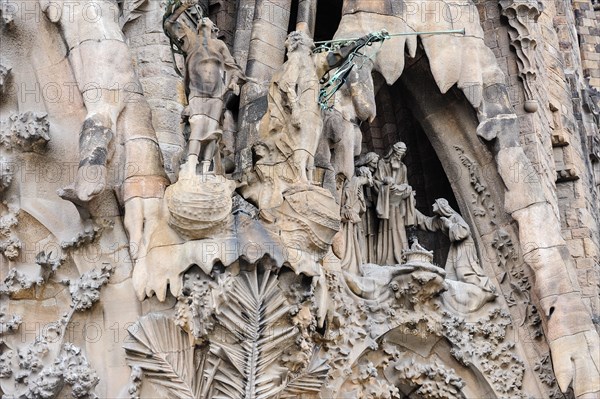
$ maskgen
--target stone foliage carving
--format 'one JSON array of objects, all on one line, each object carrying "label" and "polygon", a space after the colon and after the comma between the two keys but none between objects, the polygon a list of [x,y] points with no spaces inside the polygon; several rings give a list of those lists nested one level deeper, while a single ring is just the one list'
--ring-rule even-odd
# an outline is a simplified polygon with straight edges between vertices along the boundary
[{"label": "stone foliage carving", "polygon": [[[82,352],[80,348],[70,343],[65,343],[59,351],[55,359],[48,359],[55,352],[54,348],[56,337],[38,337],[34,342],[20,349],[17,356],[7,356],[11,351],[3,354],[1,359],[7,362],[12,362],[11,366],[14,373],[3,373],[0,378],[12,380],[14,385],[6,391],[5,398],[24,398],[31,399],[36,398],[51,399],[58,398],[60,393],[67,387],[71,390],[71,397],[87,399],[98,398],[94,393],[94,389],[99,382],[98,376]],[[2,384],[3,389],[9,388],[10,384]]]},{"label": "stone foliage carving", "polygon": [[473,196],[474,214],[479,217],[489,214],[493,220],[496,216],[495,204],[491,201],[491,194],[482,176],[481,167],[474,161],[464,154],[464,150],[455,145],[455,149],[459,155],[460,160],[463,166],[467,168],[471,185],[475,192]]},{"label": "stone foliage carving", "polygon": [[[295,397],[300,394],[318,393],[328,371],[314,356],[314,343],[308,338],[313,334],[316,323],[309,304],[299,303],[293,307],[279,285],[277,276],[266,271],[261,276],[255,271],[241,273],[237,276],[221,276],[216,283],[209,278],[202,284],[192,275],[185,280],[191,291],[183,290],[189,301],[180,300],[177,323],[186,325],[195,338],[206,338],[199,347],[194,348],[184,331],[178,328],[174,321],[165,316],[151,314],[142,318],[130,331],[135,343],[126,347],[130,364],[142,370],[145,379],[163,388],[169,396],[182,397],[276,398]],[[202,313],[208,310],[205,301],[212,301],[211,314]],[[192,308],[183,314],[182,305]],[[203,330],[194,329],[199,325]]]},{"label": "stone foliage carving", "polygon": [[80,311],[91,308],[93,304],[100,299],[100,288],[108,283],[108,281],[113,271],[113,267],[109,264],[105,264],[99,269],[95,269],[85,273],[76,280],[65,280],[64,283],[69,286],[69,290],[72,300],[71,308],[75,311]]},{"label": "stone foliage carving", "polygon": [[8,81],[11,69],[11,68],[4,67],[6,66],[0,64],[0,93],[3,93],[5,89],[5,85]]},{"label": "stone foliage carving", "polygon": [[406,359],[393,366],[399,372],[401,380],[406,380],[408,384],[415,385],[420,387],[414,392],[424,398],[459,398],[463,396],[461,390],[464,386],[464,382],[454,372],[454,370],[449,370],[440,364],[426,364],[420,363],[412,359]]},{"label": "stone foliage carving", "polygon": [[[111,265],[104,265],[100,270],[94,269],[85,273],[75,280],[64,280],[63,283],[69,285],[69,292],[72,299],[71,311],[63,315],[61,319],[46,327],[41,334],[31,343],[15,348],[15,339],[7,341],[0,354],[0,363],[2,371],[0,375],[0,387],[8,398],[57,398],[66,386],[70,388],[72,396],[76,398],[96,398],[94,390],[100,380],[79,346],[65,341],[66,333],[75,312],[87,310],[100,299],[100,288],[107,283],[113,269]],[[32,280],[30,276],[13,268],[1,286],[0,295],[10,295],[15,298],[21,291],[45,284],[61,265],[66,257],[55,257],[42,251],[36,257],[36,262],[40,269],[37,279]],[[2,334],[18,330],[21,323],[19,316],[13,316],[8,321],[1,317]]]},{"label": "stone foliage carving", "polygon": [[551,368],[550,354],[544,356],[535,364],[534,369],[539,375],[541,380],[543,384],[547,385],[550,389],[549,399],[555,399],[563,398],[566,396],[562,393],[561,393],[554,378]]},{"label": "stone foliage carving", "polygon": [[30,111],[23,113],[10,115],[8,119],[1,121],[1,130],[0,143],[9,149],[15,148],[23,152],[30,152],[43,153],[47,144],[50,140],[48,115],[44,113],[36,113]]},{"label": "stone foliage carving", "polygon": [[[463,398],[462,389],[465,385],[464,381],[451,369],[436,361],[424,362],[420,356],[404,350],[401,346],[387,342],[384,340],[379,351],[371,353],[365,360],[361,361],[354,374],[356,378],[351,381],[360,386],[357,393],[359,398],[379,398],[388,399],[405,397],[407,390],[413,395],[424,398]],[[398,387],[402,386],[402,393]]]},{"label": "stone foliage carving", "polygon": [[10,163],[6,157],[0,157],[0,193],[6,190],[10,185],[13,179],[13,172],[11,169]]},{"label": "stone foliage carving", "polygon": [[5,308],[0,311],[0,337],[5,334],[9,333],[14,332],[18,329],[22,322],[22,317],[18,315],[11,315],[7,314]]},{"label": "stone foliage carving", "polygon": [[15,234],[13,229],[19,224],[15,213],[10,212],[0,217],[0,232],[2,240],[0,242],[0,249],[5,257],[9,259],[14,259],[19,256],[19,251],[21,247],[21,242]]},{"label": "stone foliage carving", "polygon": [[452,342],[454,347],[451,352],[455,358],[465,365],[476,364],[484,373],[486,378],[496,391],[502,396],[525,398],[526,396],[521,390],[525,369],[524,362],[513,353],[514,343],[506,339],[507,327],[511,325],[511,321],[507,312],[495,308],[485,317],[474,323],[465,323],[464,319],[448,314],[443,326],[445,331],[444,335]]},{"label": "stone foliage carving", "polygon": [[[361,278],[344,273],[327,273],[327,288],[332,302],[328,307],[329,328],[324,338],[316,341],[316,293],[310,285],[292,284],[290,293],[283,292],[280,285],[289,278],[284,274],[258,272],[254,264],[251,271],[240,271],[238,275],[217,274],[213,277],[199,274],[197,270],[186,274],[184,290],[178,302],[177,321],[160,314],[148,314],[129,330],[135,342],[126,345],[129,361],[137,375],[144,374],[143,380],[159,386],[168,396],[189,397],[313,397],[337,391],[345,380],[343,391],[361,398],[399,398],[398,380],[418,391],[422,397],[439,398],[459,397],[464,384],[454,371],[439,363],[430,363],[379,338],[394,332],[447,339],[452,345],[452,354],[466,366],[477,364],[487,375],[497,393],[519,394],[524,369],[505,337],[507,315],[495,309],[474,325],[445,312],[441,294],[446,288],[442,270],[428,263],[416,246],[408,255],[409,261],[406,265],[389,267],[386,273],[374,266]],[[504,364],[514,365],[507,370]],[[363,350],[370,354],[364,358]]]}]

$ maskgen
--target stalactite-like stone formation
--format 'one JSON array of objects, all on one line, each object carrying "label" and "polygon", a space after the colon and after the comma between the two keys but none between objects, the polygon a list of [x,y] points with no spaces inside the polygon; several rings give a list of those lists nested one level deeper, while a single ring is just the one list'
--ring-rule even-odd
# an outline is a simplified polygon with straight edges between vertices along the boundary
[{"label": "stalactite-like stone formation", "polygon": [[535,26],[542,11],[543,7],[542,3],[536,0],[529,0],[525,1],[517,0],[501,0],[502,14],[507,17],[510,25],[509,33],[511,41],[511,46],[516,50],[519,73],[524,86],[525,102],[524,106],[526,111],[532,113],[537,111],[539,105],[536,99],[536,85],[537,75],[536,52],[538,42],[537,33]]}]

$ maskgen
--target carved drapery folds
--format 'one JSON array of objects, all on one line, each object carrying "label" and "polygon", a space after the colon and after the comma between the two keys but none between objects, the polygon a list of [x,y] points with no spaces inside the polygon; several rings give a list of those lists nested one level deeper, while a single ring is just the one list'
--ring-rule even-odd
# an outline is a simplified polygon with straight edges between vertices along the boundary
[{"label": "carved drapery folds", "polygon": [[519,74],[523,83],[525,98],[525,110],[532,113],[537,111],[538,107],[536,88],[537,71],[536,54],[537,42],[535,25],[542,11],[543,7],[542,3],[537,0],[501,0],[502,14],[507,17],[510,26],[509,33],[512,47],[516,50]]}]

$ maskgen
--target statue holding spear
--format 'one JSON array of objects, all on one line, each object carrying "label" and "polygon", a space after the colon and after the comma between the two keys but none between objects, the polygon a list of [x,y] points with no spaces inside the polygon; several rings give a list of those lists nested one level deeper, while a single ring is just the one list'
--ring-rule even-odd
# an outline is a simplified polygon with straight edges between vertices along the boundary
[{"label": "statue holding spear", "polygon": [[[163,22],[164,30],[174,46],[174,51],[185,56],[185,68],[184,81],[188,103],[183,115],[190,125],[190,134],[188,146],[188,158],[182,169],[180,176],[184,178],[194,176],[198,162],[200,160],[202,174],[208,174],[212,162],[213,164],[213,173],[221,168],[216,164],[218,145],[222,135],[221,122],[224,110],[224,99],[227,91],[239,95],[240,84],[246,80],[245,75],[230,53],[225,43],[216,38],[217,29],[210,19],[202,16],[202,11],[195,0],[169,3]],[[188,11],[194,7],[199,17],[196,30],[189,26],[196,23],[194,16]],[[183,22],[181,18],[184,14],[190,23]]]}]

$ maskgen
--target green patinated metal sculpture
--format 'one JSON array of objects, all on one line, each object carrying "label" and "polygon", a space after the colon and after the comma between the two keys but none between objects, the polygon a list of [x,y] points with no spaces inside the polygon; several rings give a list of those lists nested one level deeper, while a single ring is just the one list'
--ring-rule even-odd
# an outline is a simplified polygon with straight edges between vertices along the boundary
[{"label": "green patinated metal sculpture", "polygon": [[[349,46],[355,46],[353,50],[349,53],[344,61],[330,77],[329,71],[322,77],[320,82],[322,86],[320,91],[318,100],[320,105],[323,110],[330,109],[334,106],[330,102],[336,93],[345,83],[348,75],[356,65],[359,69],[366,59],[371,59],[375,54],[367,55],[362,53],[361,49],[378,42],[381,44],[392,37],[418,35],[465,34],[465,28],[458,30],[424,31],[418,32],[406,32],[390,34],[385,30],[378,32],[374,32],[361,38],[343,39],[315,42],[316,47],[312,53],[331,52],[338,51],[344,47]],[[357,64],[356,59],[363,59],[361,65]]]},{"label": "green patinated metal sculpture", "polygon": [[[356,65],[359,69],[367,59],[371,59],[375,53],[369,56],[361,52],[363,48],[371,46],[375,43],[381,43],[394,37],[416,35],[466,34],[464,29],[433,31],[405,32],[390,34],[385,30],[371,33],[361,38],[341,39],[315,42],[313,53],[332,52],[337,52],[346,47],[353,47],[351,51],[346,55],[343,63],[335,68],[335,72],[330,76],[331,69],[326,72],[320,81],[321,86],[318,101],[323,110],[332,108],[331,100],[339,89],[344,85],[349,74]],[[198,5],[190,5],[195,11],[186,10],[184,14],[191,25],[196,29],[200,19],[204,18],[204,10]],[[166,29],[165,34],[169,37],[174,69],[179,76],[184,77],[176,64],[175,54],[187,55],[179,46],[176,39],[170,36]],[[163,18],[163,26],[175,9],[182,5],[182,0],[168,0]],[[363,60],[359,66],[358,58]]]}]

